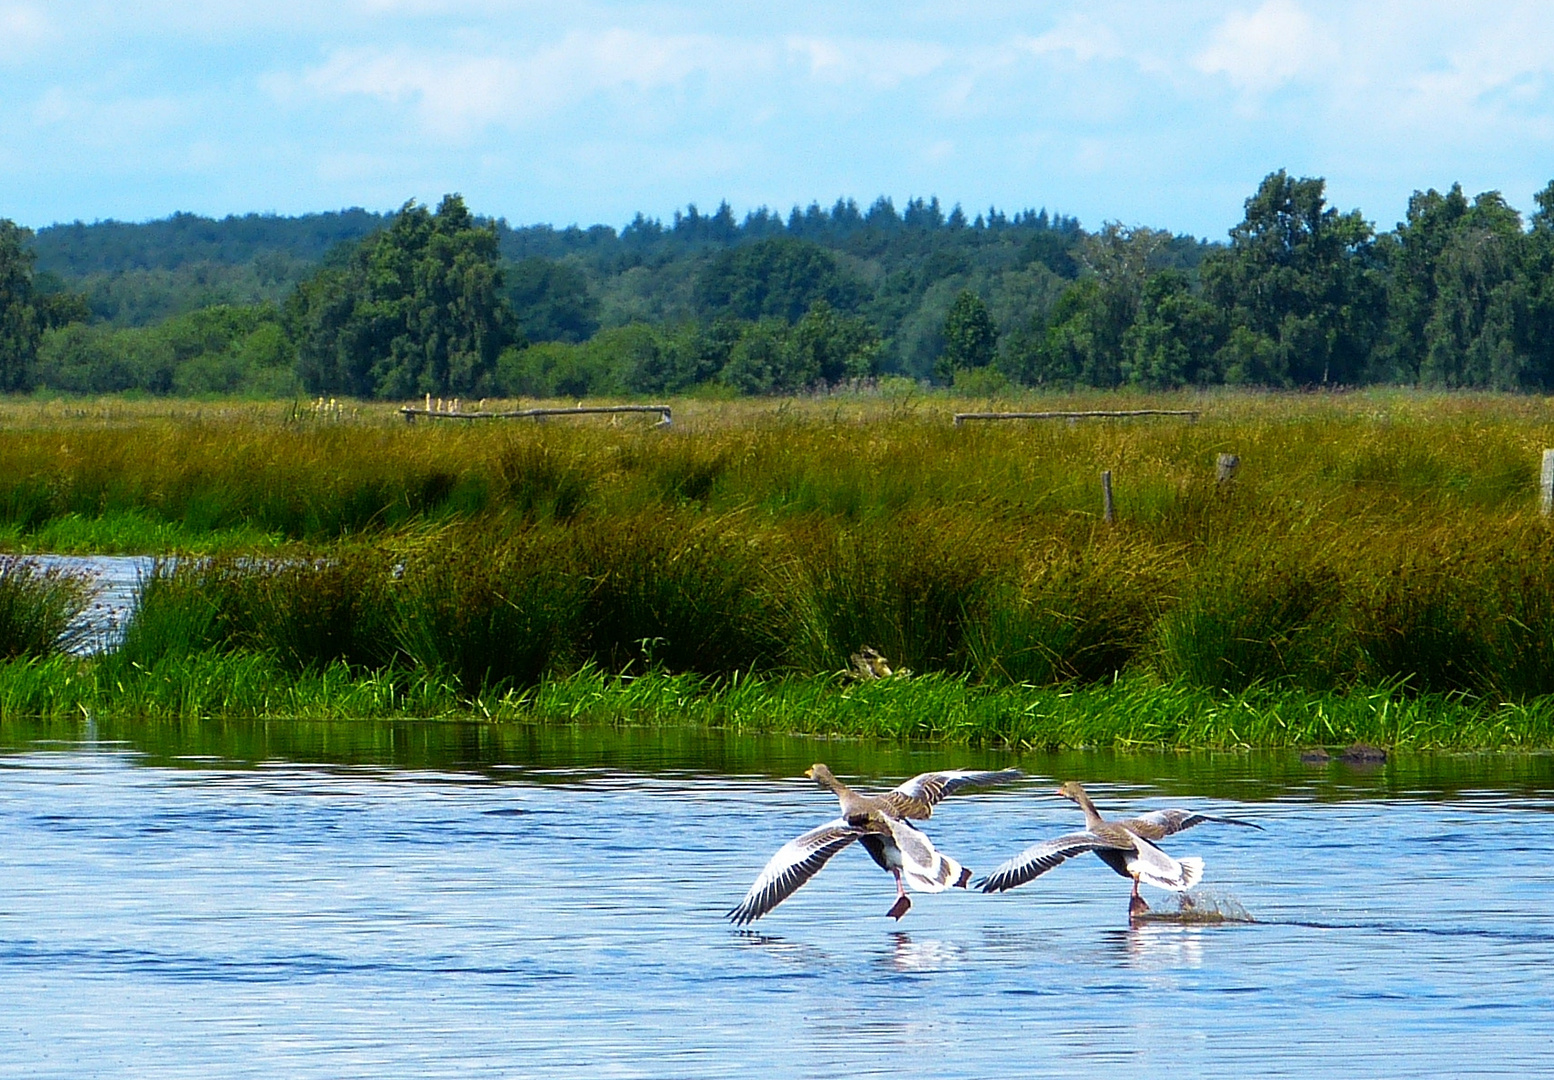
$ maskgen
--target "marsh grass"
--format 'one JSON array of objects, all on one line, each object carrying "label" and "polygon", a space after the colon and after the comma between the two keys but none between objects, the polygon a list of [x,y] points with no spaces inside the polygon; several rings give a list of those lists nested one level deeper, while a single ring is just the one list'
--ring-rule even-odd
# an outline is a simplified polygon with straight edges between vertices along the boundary
[{"label": "marsh grass", "polygon": [[574,632],[582,620],[586,586],[561,535],[528,530],[511,537],[443,532],[421,538],[406,552],[401,572],[389,584],[395,642],[411,665],[471,695],[490,689],[532,685],[546,673],[566,664],[577,645]]},{"label": "marsh grass", "polygon": [[24,558],[0,555],[0,658],[39,657],[72,650],[83,644],[89,632],[82,619],[89,602],[88,585],[82,578],[53,567],[42,567]]},{"label": "marsh grass", "polygon": [[[1076,396],[1030,403],[1050,408],[1200,407],[1201,420],[951,426],[948,413],[969,403],[897,393],[794,402],[678,402],[672,430],[635,422],[406,427],[389,409],[361,408],[350,423],[309,423],[264,407],[0,406],[0,536],[21,547],[56,538],[78,548],[127,540],[199,551],[253,539],[244,552],[181,559],[155,574],[115,664],[148,667],[178,656],[262,654],[278,670],[425,677],[471,698],[526,689],[589,667],[629,675],[814,677],[837,671],[865,644],[923,675],[970,679],[975,685],[1079,688],[1136,678],[1219,693],[1388,691],[1402,697],[1456,694],[1473,701],[1526,701],[1554,691],[1554,571],[1549,526],[1534,517],[1538,449],[1554,442],[1547,404],[1531,398],[1422,395],[1394,391],[1349,395]],[[1098,473],[1113,471],[1120,515],[1115,526],[1101,524]],[[1242,475],[1225,491],[1212,482],[1214,456],[1224,450],[1242,456]]]}]

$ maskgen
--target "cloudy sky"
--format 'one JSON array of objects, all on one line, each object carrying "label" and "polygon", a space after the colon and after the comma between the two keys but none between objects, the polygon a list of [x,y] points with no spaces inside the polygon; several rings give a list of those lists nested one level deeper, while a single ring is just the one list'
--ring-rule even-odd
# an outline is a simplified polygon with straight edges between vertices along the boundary
[{"label": "cloudy sky", "polygon": [[475,210],[516,223],[624,223],[638,210],[663,218],[692,201],[707,210],[726,198],[737,211],[854,198],[933,196],[975,209],[1043,207],[1074,215],[1090,227],[1109,219],[1222,238],[1260,178],[1275,168],[1328,178],[1331,201],[1391,227],[1412,190],[1460,181],[1470,193],[1497,188],[1522,210],[1554,173],[1554,6],[1545,0],[1171,0],[964,0],[958,3],[799,0],[774,6],[691,0],[0,0],[0,215],[34,227],[76,219],[144,220],[184,209],[207,214],[390,207],[459,190]]}]

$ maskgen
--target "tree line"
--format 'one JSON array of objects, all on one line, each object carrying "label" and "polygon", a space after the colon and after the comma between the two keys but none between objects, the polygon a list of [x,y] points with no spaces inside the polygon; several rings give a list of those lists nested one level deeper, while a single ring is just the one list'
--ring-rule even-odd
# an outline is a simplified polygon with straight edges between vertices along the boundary
[{"label": "tree line", "polygon": [[[284,394],[297,391],[373,398],[657,394],[704,388],[732,394],[780,393],[892,374],[987,393],[1006,387],[1350,386],[1374,383],[1523,390],[1554,388],[1554,182],[1539,195],[1527,221],[1495,191],[1468,198],[1459,187],[1414,193],[1404,221],[1382,234],[1358,212],[1328,206],[1323,179],[1268,175],[1223,244],[1110,222],[1093,232],[1047,211],[947,213],[936,199],[795,208],[786,218],[762,209],[737,220],[726,203],[710,216],[690,207],[667,224],[639,216],[622,230],[510,226],[474,215],[457,195],[381,217],[358,211],[296,219],[175,217],[144,236],[121,224],[57,226],[36,236],[0,222],[0,387],[12,391]],[[103,296],[128,294],[149,273],[238,277],[287,260],[265,294],[200,301],[196,287],[163,318],[141,321],[104,309]]]}]

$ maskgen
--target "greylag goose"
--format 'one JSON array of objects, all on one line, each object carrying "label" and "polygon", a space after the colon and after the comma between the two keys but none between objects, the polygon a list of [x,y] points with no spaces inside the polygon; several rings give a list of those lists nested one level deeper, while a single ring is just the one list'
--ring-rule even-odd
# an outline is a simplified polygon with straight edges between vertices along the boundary
[{"label": "greylag goose", "polygon": [[814,764],[805,774],[838,796],[842,815],[805,833],[783,845],[763,869],[740,904],[728,912],[728,918],[740,926],[764,916],[820,871],[834,855],[858,840],[876,863],[895,877],[898,898],[886,914],[899,920],[912,906],[904,888],[936,893],[952,886],[965,887],[971,876],[958,862],[937,851],[927,836],[908,822],[927,819],[941,799],[964,787],[1012,781],[1024,775],[1018,770],[933,772],[920,774],[884,794],[872,796],[853,791],[834,776],[825,764]]},{"label": "greylag goose", "polygon": [[1081,785],[1070,780],[1057,790],[1057,794],[1078,804],[1086,816],[1086,829],[1034,845],[1001,865],[976,884],[985,892],[1001,892],[1023,885],[1075,855],[1091,851],[1121,876],[1132,878],[1133,888],[1130,904],[1130,917],[1137,917],[1150,909],[1139,892],[1140,881],[1171,891],[1184,892],[1202,880],[1203,861],[1196,857],[1176,859],[1155,846],[1154,842],[1204,822],[1238,825],[1261,830],[1259,825],[1239,819],[1212,816],[1180,809],[1162,809],[1132,818],[1114,821],[1105,821]]}]

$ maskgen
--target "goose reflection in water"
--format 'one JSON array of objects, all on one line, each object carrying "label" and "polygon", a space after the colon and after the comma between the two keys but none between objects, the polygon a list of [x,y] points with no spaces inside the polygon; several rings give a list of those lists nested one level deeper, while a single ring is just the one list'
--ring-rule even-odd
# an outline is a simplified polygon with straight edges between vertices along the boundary
[{"label": "goose reflection in water", "polygon": [[914,941],[906,932],[896,931],[891,934],[892,946],[890,965],[896,971],[905,973],[941,971],[959,967],[965,963],[967,950],[960,945],[940,940]]}]

